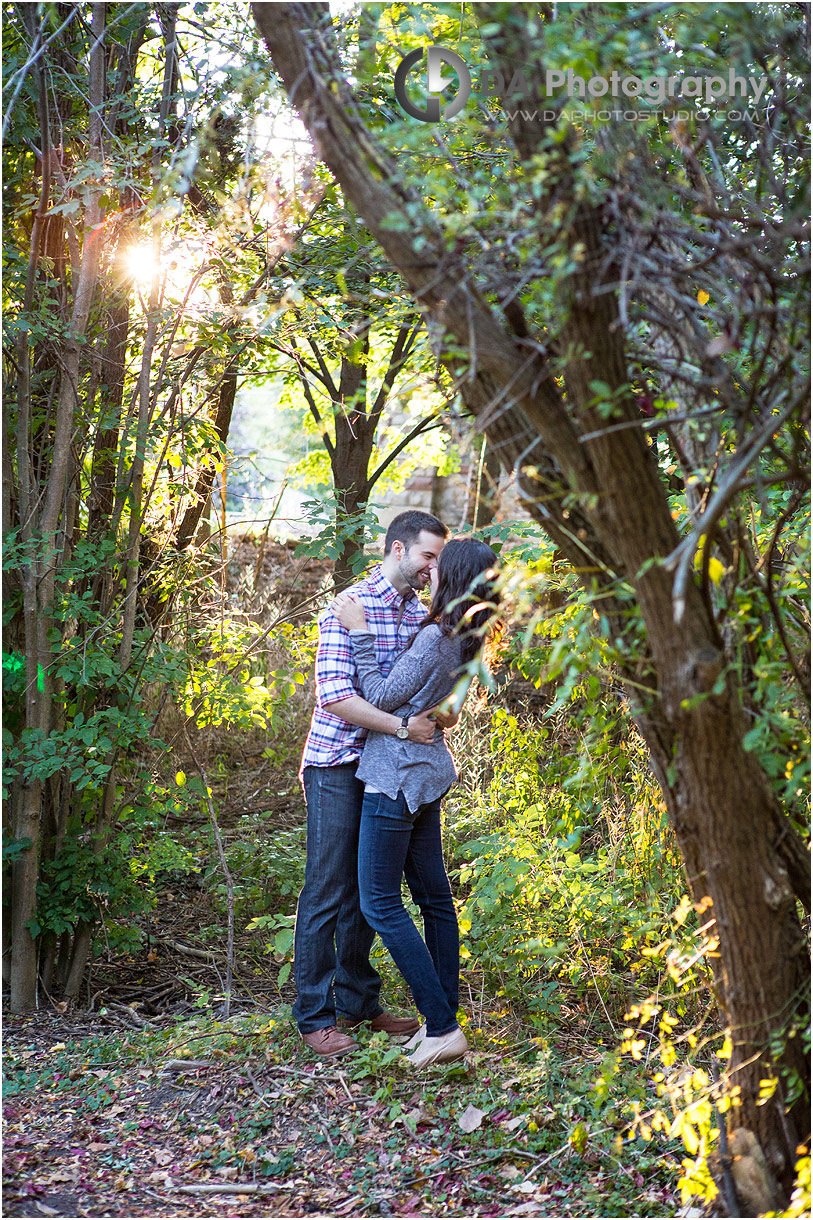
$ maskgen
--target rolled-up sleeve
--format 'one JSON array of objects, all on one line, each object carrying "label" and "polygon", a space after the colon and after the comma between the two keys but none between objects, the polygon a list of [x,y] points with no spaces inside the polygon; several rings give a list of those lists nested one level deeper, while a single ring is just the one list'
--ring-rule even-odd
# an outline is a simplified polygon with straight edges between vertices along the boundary
[{"label": "rolled-up sleeve", "polygon": [[355,663],[347,631],[331,613],[327,612],[319,618],[319,638],[315,667],[315,690],[317,706],[321,709],[330,704],[358,695],[360,690],[354,683]]}]

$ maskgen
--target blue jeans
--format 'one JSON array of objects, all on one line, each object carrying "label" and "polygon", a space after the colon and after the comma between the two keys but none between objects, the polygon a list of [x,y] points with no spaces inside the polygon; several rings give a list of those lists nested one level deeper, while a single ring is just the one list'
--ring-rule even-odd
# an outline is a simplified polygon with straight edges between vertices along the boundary
[{"label": "blue jeans", "polygon": [[305,767],[303,777],[307,807],[307,849],[305,882],[298,901],[294,943],[294,971],[297,993],[293,1014],[302,1033],[309,1033],[336,1024],[337,1015],[354,1020],[370,1020],[382,1011],[379,1001],[381,979],[368,960],[375,934],[360,912],[357,874],[358,838],[364,787],[355,777],[356,763],[330,767]]},{"label": "blue jeans", "polygon": [[[441,1036],[457,1028],[459,973],[459,933],[450,886],[443,862],[440,820],[440,800],[421,806],[415,815],[410,814],[402,793],[394,800],[379,792],[364,795],[359,840],[358,874],[362,912],[373,929],[378,932],[411,990],[417,1006],[427,1022],[427,1036]],[[425,942],[402,902],[401,885],[403,875],[423,917]]]}]

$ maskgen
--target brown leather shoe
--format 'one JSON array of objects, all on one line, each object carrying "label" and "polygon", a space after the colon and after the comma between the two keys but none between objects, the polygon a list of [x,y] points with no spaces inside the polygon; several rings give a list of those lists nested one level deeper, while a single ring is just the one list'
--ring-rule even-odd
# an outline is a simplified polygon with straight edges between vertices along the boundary
[{"label": "brown leather shoe", "polygon": [[347,1054],[357,1048],[356,1040],[341,1031],[334,1025],[301,1035],[304,1042],[314,1053],[321,1057],[337,1057]]},{"label": "brown leather shoe", "polygon": [[363,1024],[367,1024],[373,1032],[383,1031],[391,1035],[405,1035],[413,1033],[420,1028],[421,1022],[416,1018],[397,1017],[384,1011],[368,1021],[361,1019],[356,1020],[342,1019],[341,1023],[344,1028],[351,1029],[357,1028]]}]

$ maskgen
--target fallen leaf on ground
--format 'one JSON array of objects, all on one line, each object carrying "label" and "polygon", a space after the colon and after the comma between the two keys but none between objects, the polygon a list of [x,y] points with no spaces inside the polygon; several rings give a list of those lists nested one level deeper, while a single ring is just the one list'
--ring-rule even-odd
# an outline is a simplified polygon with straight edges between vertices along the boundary
[{"label": "fallen leaf on ground", "polygon": [[417,1106],[403,1114],[399,1117],[406,1123],[408,1119],[416,1124],[425,1123],[434,1123],[434,1118],[425,1110],[423,1106]]},{"label": "fallen leaf on ground", "polygon": [[480,1127],[485,1113],[470,1103],[458,1120],[460,1128],[466,1133],[470,1133]]}]

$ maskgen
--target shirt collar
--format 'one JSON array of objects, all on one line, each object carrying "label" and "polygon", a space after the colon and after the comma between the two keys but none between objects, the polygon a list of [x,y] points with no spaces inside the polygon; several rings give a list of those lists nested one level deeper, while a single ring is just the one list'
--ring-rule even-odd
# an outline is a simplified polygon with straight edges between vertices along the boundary
[{"label": "shirt collar", "polygon": [[372,591],[379,595],[387,604],[395,606],[402,601],[407,605],[413,602],[419,605],[419,600],[414,589],[409,589],[407,595],[402,595],[383,574],[382,568],[379,563],[372,571],[367,582]]}]

